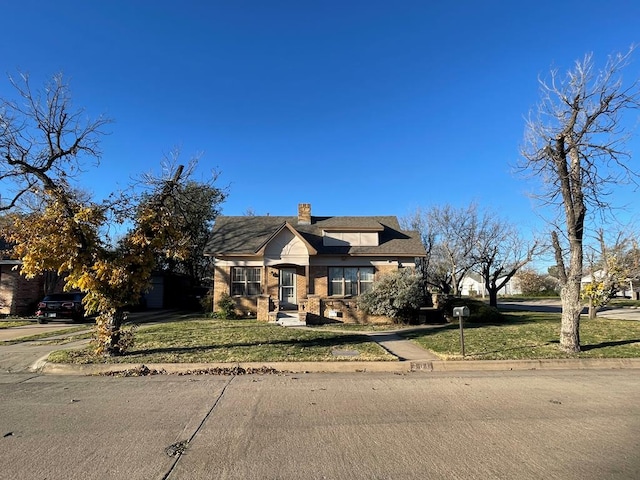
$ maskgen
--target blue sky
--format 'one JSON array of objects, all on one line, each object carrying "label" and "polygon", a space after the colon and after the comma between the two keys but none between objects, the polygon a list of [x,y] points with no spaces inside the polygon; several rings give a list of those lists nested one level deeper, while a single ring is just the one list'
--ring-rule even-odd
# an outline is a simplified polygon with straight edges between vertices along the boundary
[{"label": "blue sky", "polygon": [[[419,207],[447,204],[463,207],[472,202],[495,211],[525,231],[542,228],[526,194],[529,185],[512,173],[523,137],[525,116],[538,100],[538,77],[547,75],[552,65],[564,71],[590,51],[601,65],[610,53],[627,50],[631,44],[640,42],[640,1],[425,1],[158,1],[113,0],[101,1],[0,1],[3,29],[0,56],[3,73],[28,72],[36,86],[58,71],[70,80],[75,106],[84,106],[91,115],[104,114],[115,120],[102,143],[103,156],[99,168],[87,170],[82,184],[99,199],[128,184],[131,176],[159,168],[161,158],[177,145],[184,161],[201,151],[200,171],[203,179],[214,168],[220,171],[219,186],[229,186],[229,196],[222,209],[225,215],[241,215],[250,208],[258,214],[294,215],[300,202],[311,203],[315,215],[407,215]],[[626,75],[639,77],[639,52]],[[0,95],[8,94],[8,81],[0,81]],[[628,149],[640,153],[637,136]],[[633,197],[620,195],[620,203],[628,203]]]}]

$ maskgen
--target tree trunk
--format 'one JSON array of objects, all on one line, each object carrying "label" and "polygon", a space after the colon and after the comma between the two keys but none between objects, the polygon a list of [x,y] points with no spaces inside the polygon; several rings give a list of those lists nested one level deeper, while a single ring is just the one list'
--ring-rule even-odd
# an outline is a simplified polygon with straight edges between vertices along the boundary
[{"label": "tree trunk", "polygon": [[109,340],[107,347],[105,349],[105,354],[109,356],[117,356],[123,353],[120,343],[121,337],[121,327],[126,317],[125,312],[121,309],[117,309],[109,318],[107,325]]},{"label": "tree trunk", "polygon": [[44,294],[47,295],[54,293],[59,277],[56,271],[49,270],[44,272],[43,276],[44,280]]},{"label": "tree trunk", "polygon": [[597,307],[595,306],[592,298],[590,298],[589,301],[589,319],[592,320],[596,318],[597,314]]},{"label": "tree trunk", "polygon": [[496,288],[487,288],[489,295],[489,306],[497,308],[497,299],[498,289]]},{"label": "tree trunk", "polygon": [[561,289],[562,312],[560,340],[560,348],[565,351],[571,353],[575,353],[580,351],[579,325],[582,306],[580,299],[580,280],[575,281],[575,278],[570,278]]}]

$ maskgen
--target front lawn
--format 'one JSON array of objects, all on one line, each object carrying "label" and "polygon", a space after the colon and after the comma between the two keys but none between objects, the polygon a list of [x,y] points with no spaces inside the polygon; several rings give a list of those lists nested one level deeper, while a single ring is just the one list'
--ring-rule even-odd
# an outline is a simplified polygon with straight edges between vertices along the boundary
[{"label": "front lawn", "polygon": [[[79,350],[53,352],[49,357],[50,362],[83,364],[92,363],[178,363],[235,362],[320,361],[393,361],[398,359],[364,336],[353,333],[289,328],[250,320],[207,320],[203,319],[161,323],[148,326],[140,326],[135,333],[135,345],[127,354],[120,357],[105,358],[93,355],[91,347]],[[349,355],[335,355],[349,351]]]},{"label": "front lawn", "polygon": [[[577,354],[569,354],[559,351],[560,314],[523,312],[503,313],[504,323],[487,325],[469,323],[464,325],[464,335],[466,359],[477,360],[532,359],[567,358],[623,358],[640,357],[640,322],[598,318],[594,320],[588,320],[583,316],[580,324],[581,352]],[[461,359],[459,326],[456,322],[439,329],[418,331],[400,332],[401,335],[434,352],[444,359]]]}]

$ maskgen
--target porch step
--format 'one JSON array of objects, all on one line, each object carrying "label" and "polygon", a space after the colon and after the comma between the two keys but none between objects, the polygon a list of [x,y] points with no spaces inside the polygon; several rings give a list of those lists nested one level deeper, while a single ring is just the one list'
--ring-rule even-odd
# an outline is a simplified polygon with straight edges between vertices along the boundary
[{"label": "porch step", "polygon": [[307,321],[301,320],[300,315],[296,312],[278,312],[276,318],[275,323],[276,323],[282,326],[305,326]]}]

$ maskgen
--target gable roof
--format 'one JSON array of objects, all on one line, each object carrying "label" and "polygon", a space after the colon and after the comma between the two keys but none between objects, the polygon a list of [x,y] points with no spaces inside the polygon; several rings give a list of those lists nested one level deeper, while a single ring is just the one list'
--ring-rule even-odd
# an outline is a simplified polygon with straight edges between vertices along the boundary
[{"label": "gable roof", "polygon": [[270,241],[282,231],[287,230],[291,232],[294,236],[299,238],[305,245],[309,254],[316,254],[317,252],[306,240],[303,236],[298,233],[287,221],[277,229],[273,233],[255,252],[263,255],[266,248]]},{"label": "gable roof", "polygon": [[[229,256],[255,255],[267,244],[270,239],[287,225],[300,236],[303,241],[320,255],[391,256],[422,257],[426,254],[418,233],[414,231],[402,231],[396,216],[372,216],[362,217],[352,216],[330,217],[311,217],[311,224],[299,223],[297,216],[218,216],[205,251],[205,255],[216,256],[231,255]],[[334,231],[379,231],[379,246],[324,246],[323,241],[323,230]]]}]

